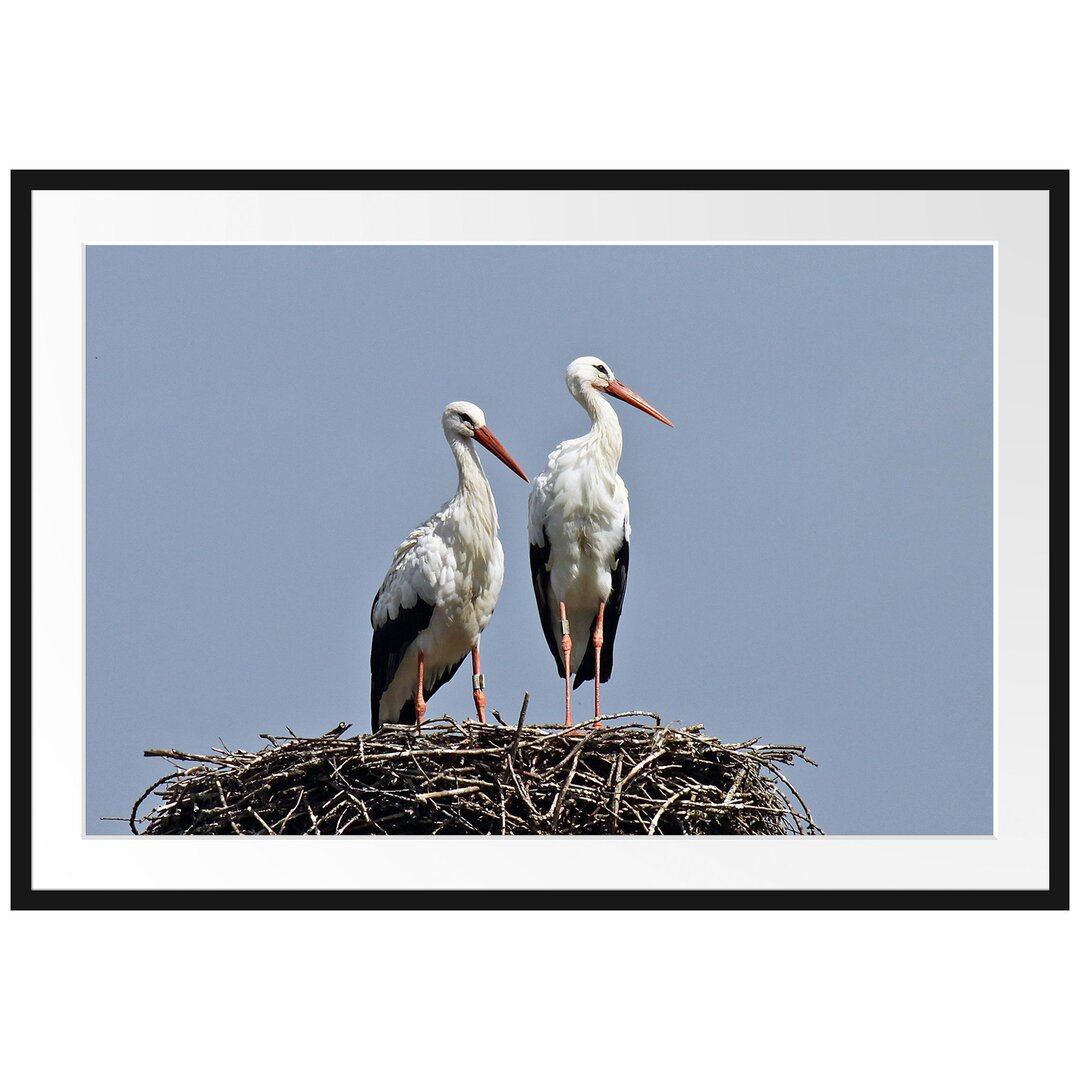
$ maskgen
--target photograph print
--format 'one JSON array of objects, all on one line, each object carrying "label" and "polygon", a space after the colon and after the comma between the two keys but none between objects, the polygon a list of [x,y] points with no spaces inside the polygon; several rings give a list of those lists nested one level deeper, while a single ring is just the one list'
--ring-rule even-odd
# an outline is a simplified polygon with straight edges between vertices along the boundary
[{"label": "photograph print", "polygon": [[90,835],[558,835],[757,836],[991,835],[994,825],[994,247],[993,243],[630,243],[90,244],[85,248],[86,504],[86,832]]}]

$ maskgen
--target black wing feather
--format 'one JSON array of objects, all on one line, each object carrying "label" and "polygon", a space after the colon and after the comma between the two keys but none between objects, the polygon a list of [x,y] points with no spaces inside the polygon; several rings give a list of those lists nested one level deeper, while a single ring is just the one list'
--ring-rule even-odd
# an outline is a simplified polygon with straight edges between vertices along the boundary
[{"label": "black wing feather", "polygon": [[[398,615],[374,629],[371,653],[371,720],[373,733],[379,729],[379,705],[381,698],[391,683],[406,652],[415,639],[430,623],[435,607],[419,598],[413,607],[399,610]],[[436,689],[456,671],[456,667],[436,683]]]},{"label": "black wing feather", "polygon": [[[600,679],[602,683],[609,680],[613,666],[613,651],[617,628],[623,606],[629,565],[629,541],[625,540],[616,557],[616,562],[612,572],[612,587],[605,605],[603,629],[604,640],[601,648],[600,665]],[[574,681],[575,690],[586,681],[595,679],[595,651],[593,647],[588,647]],[[589,637],[591,641],[596,625],[595,617],[590,627]]]},{"label": "black wing feather", "polygon": [[561,645],[556,639],[553,627],[553,614],[549,605],[549,588],[550,574],[547,568],[551,553],[551,542],[543,530],[544,545],[540,546],[530,543],[530,562],[533,585],[542,628],[548,647],[555,659],[559,676],[565,678]]}]

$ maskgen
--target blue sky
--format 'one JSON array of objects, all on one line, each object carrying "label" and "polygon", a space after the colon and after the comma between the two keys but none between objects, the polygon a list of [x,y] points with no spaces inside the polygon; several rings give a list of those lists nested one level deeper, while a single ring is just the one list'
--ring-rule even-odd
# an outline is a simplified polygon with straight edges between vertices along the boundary
[{"label": "blue sky", "polygon": [[[593,353],[676,423],[674,431],[618,402],[634,531],[628,590],[604,710],[643,708],[725,739],[805,744],[820,768],[796,767],[790,775],[828,833],[989,833],[992,828],[993,251],[987,246],[772,246],[92,247],[87,250],[87,831],[120,832],[133,799],[164,769],[141,754],[149,746],[258,748],[262,731],[318,733],[343,720],[368,730],[369,607],[397,542],[453,492],[456,473],[438,421],[447,401],[472,399],[524,471],[535,476],[556,442],[584,432],[588,418],[566,391],[562,372],[573,357]],[[525,484],[488,454],[482,457],[499,506],[507,576],[499,606],[481,642],[490,706],[513,718],[527,689],[532,722],[560,720],[563,690],[540,630],[528,572]],[[430,716],[473,710],[465,669],[432,699]],[[591,685],[574,694],[580,716],[591,707]]]}]

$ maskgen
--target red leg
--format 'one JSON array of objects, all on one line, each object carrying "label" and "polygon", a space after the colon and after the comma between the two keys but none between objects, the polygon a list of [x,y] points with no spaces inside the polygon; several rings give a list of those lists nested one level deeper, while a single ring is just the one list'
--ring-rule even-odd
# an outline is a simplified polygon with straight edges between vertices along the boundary
[{"label": "red leg", "polygon": [[559,603],[562,637],[562,646],[564,661],[564,665],[566,696],[566,704],[565,723],[568,727],[572,724],[571,705],[571,683],[570,658],[572,643],[569,631],[569,623],[566,617],[565,602]]},{"label": "red leg", "polygon": [[480,669],[480,657],[478,645],[472,649],[473,677],[473,695],[478,719],[481,724],[486,724],[485,710],[486,704],[486,697],[484,692],[485,684],[483,675]]},{"label": "red leg", "polygon": [[424,697],[424,656],[423,652],[418,650],[417,659],[417,688],[415,704],[416,708],[416,721],[418,730],[422,724],[426,710],[426,703]]},{"label": "red leg", "polygon": [[[600,672],[601,652],[604,639],[603,632],[603,623],[605,604],[602,600],[599,605],[599,609],[593,639],[595,666],[595,709],[594,716],[598,718],[601,714],[600,707]],[[604,726],[597,719],[596,727]]]}]

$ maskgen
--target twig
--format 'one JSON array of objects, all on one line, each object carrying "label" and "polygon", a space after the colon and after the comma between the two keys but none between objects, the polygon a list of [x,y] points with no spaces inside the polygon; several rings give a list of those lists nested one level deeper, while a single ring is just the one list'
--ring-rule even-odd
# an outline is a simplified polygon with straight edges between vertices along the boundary
[{"label": "twig", "polygon": [[525,691],[514,736],[509,749],[509,756],[513,757],[519,742],[521,735],[529,702],[529,692]]}]

